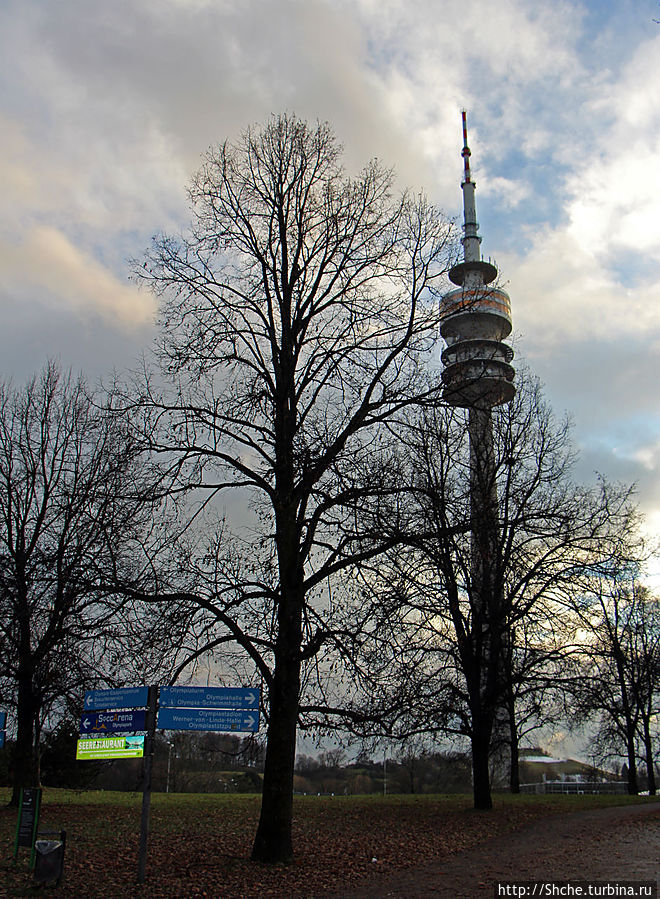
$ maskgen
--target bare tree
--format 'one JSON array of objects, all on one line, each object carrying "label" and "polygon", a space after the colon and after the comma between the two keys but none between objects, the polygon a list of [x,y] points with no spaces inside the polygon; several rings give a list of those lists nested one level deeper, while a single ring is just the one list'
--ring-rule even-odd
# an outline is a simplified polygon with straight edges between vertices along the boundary
[{"label": "bare tree", "polygon": [[648,790],[650,795],[657,795],[654,746],[660,735],[658,728],[658,715],[660,711],[660,600],[644,587],[638,584],[634,589],[639,610],[634,641],[635,651],[638,658],[638,673],[636,695],[640,717],[640,732],[647,775]]},{"label": "bare tree", "polygon": [[557,422],[544,402],[538,381],[521,372],[515,400],[493,412],[493,485],[485,485],[484,491],[498,497],[489,582],[493,588],[486,596],[473,579],[474,530],[469,439],[463,411],[439,406],[410,421],[407,441],[414,475],[407,546],[389,553],[390,567],[380,572],[391,580],[381,591],[392,596],[390,608],[404,629],[398,640],[404,657],[415,662],[408,692],[416,698],[401,722],[401,730],[434,730],[466,735],[471,741],[475,808],[491,808],[489,761],[495,726],[507,722],[514,765],[523,717],[543,714],[540,705],[562,642],[557,602],[572,586],[577,575],[591,562],[608,560],[620,545],[620,530],[630,529],[629,491],[600,484],[593,489],[576,485],[570,476],[573,460],[568,423]]},{"label": "bare tree", "polygon": [[124,547],[142,523],[136,489],[140,462],[120,420],[98,409],[83,382],[61,372],[56,364],[50,363],[21,390],[10,383],[0,384],[0,674],[16,713],[17,735],[13,760],[14,802],[20,787],[39,784],[39,744],[41,728],[49,716],[55,719],[79,700],[82,687],[97,682],[102,671],[117,679],[130,670],[130,636],[140,629],[129,603],[116,597],[103,586],[112,571],[120,570],[127,560]]},{"label": "bare tree", "polygon": [[505,643],[503,700],[499,718],[500,736],[505,747],[509,770],[509,788],[512,793],[520,793],[520,747],[536,731],[554,724],[563,719],[565,711],[564,698],[566,674],[566,661],[574,650],[567,639],[568,633],[554,602],[539,601],[524,619],[520,619],[508,635]]},{"label": "bare tree", "polygon": [[335,575],[381,552],[387,543],[379,534],[355,529],[356,512],[364,501],[393,487],[379,439],[384,423],[406,406],[436,394],[439,384],[429,385],[418,376],[437,334],[438,314],[433,287],[448,265],[450,227],[422,198],[393,197],[393,175],[373,161],[354,179],[342,170],[340,148],[327,124],[312,127],[292,117],[279,117],[245,132],[239,141],[210,151],[190,190],[194,225],[184,237],[158,239],[148,260],[136,269],[163,301],[163,333],[159,359],[173,389],[161,392],[148,383],[138,404],[149,416],[148,447],[161,455],[173,492],[194,490],[208,513],[221,491],[236,490],[244,510],[228,509],[223,535],[212,539],[197,561],[187,589],[159,590],[162,600],[185,596],[207,617],[207,648],[236,643],[266,684],[268,725],[262,808],[252,858],[276,863],[292,858],[291,821],[295,744],[301,697],[318,673],[317,655],[335,626],[330,584]]},{"label": "bare tree", "polygon": [[660,677],[660,617],[658,613],[658,603],[644,587],[630,582],[629,558],[619,569],[610,567],[597,573],[574,599],[573,609],[579,627],[585,635],[581,653],[580,675],[575,684],[575,713],[580,721],[594,721],[598,727],[597,740],[602,753],[624,754],[627,766],[628,793],[639,793],[638,758],[643,757],[646,764],[649,792],[655,793],[655,781],[652,727],[658,708]]}]

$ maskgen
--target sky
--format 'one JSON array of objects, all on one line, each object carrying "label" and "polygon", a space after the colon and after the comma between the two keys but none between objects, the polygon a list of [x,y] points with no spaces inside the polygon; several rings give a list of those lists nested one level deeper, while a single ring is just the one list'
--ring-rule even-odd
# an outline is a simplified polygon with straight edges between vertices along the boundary
[{"label": "sky", "polygon": [[227,0],[0,0],[0,377],[21,382],[52,356],[93,380],[132,364],[155,337],[155,301],[129,281],[130,258],[141,258],[153,234],[182,230],[189,220],[185,188],[208,146],[236,138],[243,128],[281,112],[330,122],[344,146],[347,168],[357,170],[373,156],[394,167],[401,184],[422,190],[451,216],[461,216],[461,108],[467,108],[483,255],[495,258],[512,302],[516,352],[545,384],[547,397],[558,415],[570,414],[580,454],[577,476],[588,482],[598,472],[613,480],[636,483],[649,534],[660,535],[660,26],[658,0]]}]

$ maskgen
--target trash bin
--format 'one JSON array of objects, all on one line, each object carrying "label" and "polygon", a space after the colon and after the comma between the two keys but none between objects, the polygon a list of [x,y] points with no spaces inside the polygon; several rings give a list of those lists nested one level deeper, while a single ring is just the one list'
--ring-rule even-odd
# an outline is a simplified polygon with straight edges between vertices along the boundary
[{"label": "trash bin", "polygon": [[36,882],[44,884],[54,881],[57,886],[62,876],[66,839],[66,831],[59,832],[45,832],[38,835],[40,837],[50,836],[59,837],[55,839],[44,839],[38,838],[35,842],[35,857],[34,878]]}]

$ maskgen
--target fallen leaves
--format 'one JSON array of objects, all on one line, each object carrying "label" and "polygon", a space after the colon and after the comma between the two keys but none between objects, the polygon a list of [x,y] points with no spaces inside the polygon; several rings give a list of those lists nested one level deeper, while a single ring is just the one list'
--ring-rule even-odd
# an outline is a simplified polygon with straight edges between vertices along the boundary
[{"label": "fallen leaves", "polygon": [[[473,812],[468,797],[297,797],[294,806],[294,843],[297,858],[289,866],[267,866],[248,861],[259,812],[259,796],[157,795],[153,796],[147,867],[147,882],[141,887],[136,886],[139,804],[122,801],[114,805],[106,793],[100,805],[92,805],[88,793],[83,806],[73,801],[49,805],[46,795],[40,828],[68,830],[63,886],[49,894],[60,897],[142,897],[154,899],[177,897],[232,897],[311,898],[348,891],[352,886],[368,884],[370,878],[408,869],[470,849],[502,833],[524,826],[530,820],[558,811],[557,803],[510,798],[490,812]],[[30,880],[24,855],[18,867],[9,862],[4,866],[11,895],[28,895]],[[0,825],[8,857],[11,852],[16,811],[0,808]]]}]

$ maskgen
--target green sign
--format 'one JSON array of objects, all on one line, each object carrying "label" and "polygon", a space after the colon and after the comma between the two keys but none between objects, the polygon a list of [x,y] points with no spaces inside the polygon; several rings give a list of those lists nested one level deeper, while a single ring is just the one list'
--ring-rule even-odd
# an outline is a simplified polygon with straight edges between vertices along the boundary
[{"label": "green sign", "polygon": [[78,739],[76,760],[99,760],[104,759],[143,758],[145,737],[141,736],[129,736],[87,739]]},{"label": "green sign", "polygon": [[15,838],[14,855],[17,859],[19,847],[29,848],[31,852],[30,867],[34,865],[34,848],[37,832],[42,792],[41,788],[20,788],[19,813]]}]

